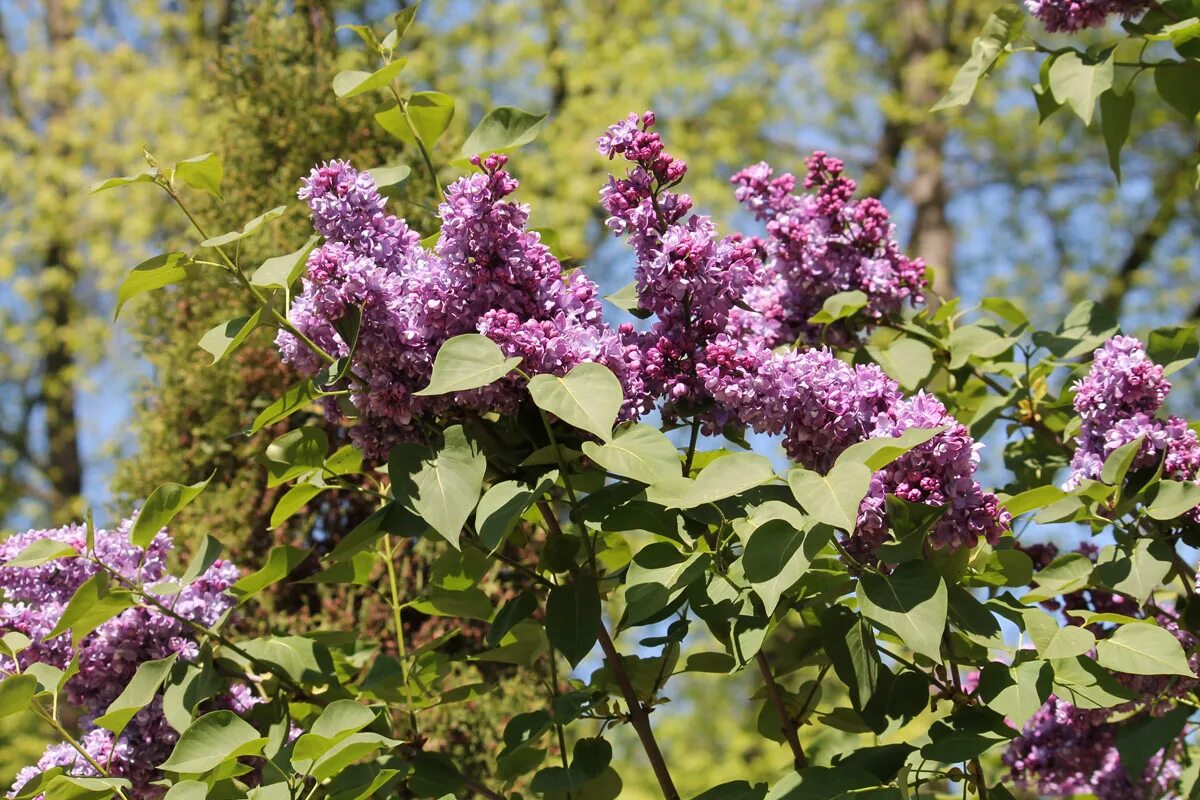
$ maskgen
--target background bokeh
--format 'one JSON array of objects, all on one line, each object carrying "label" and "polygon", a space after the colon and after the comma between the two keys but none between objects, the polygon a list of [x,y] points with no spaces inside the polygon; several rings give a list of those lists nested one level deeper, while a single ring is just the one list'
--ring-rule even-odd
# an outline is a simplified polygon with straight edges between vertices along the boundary
[{"label": "background bokeh", "polygon": [[[811,150],[824,149],[847,161],[864,192],[880,195],[893,213],[909,252],[934,266],[938,293],[973,300],[992,294],[1021,298],[1045,326],[1082,298],[1103,299],[1132,333],[1200,315],[1194,133],[1165,108],[1140,108],[1117,182],[1100,138],[1065,113],[1039,123],[1032,93],[1034,62],[1011,65],[983,85],[968,109],[929,114],[995,0],[742,0],[426,0],[416,23],[403,80],[457,97],[457,115],[437,154],[444,165],[486,108],[508,104],[551,114],[543,135],[510,162],[537,227],[555,228],[566,251],[608,290],[628,282],[628,254],[607,236],[595,198],[610,165],[594,153],[594,136],[627,112],[655,108],[671,151],[690,162],[686,190],[728,227],[752,227],[735,206],[727,177],[747,164],[766,158],[780,171],[799,171]],[[388,138],[372,121],[373,98],[335,100],[328,81],[340,69],[366,66],[355,36],[338,25],[383,20],[396,4],[329,0],[0,0],[0,532],[64,523],[93,508],[100,523],[117,519],[159,482],[200,480],[217,467],[220,479],[176,524],[182,549],[209,532],[249,567],[277,542],[336,536],[363,515],[361,507],[336,496],[289,528],[267,529],[274,493],[251,458],[277,430],[249,440],[235,433],[290,380],[264,333],[216,369],[194,343],[241,301],[220,279],[139,298],[112,324],[115,287],[130,265],[185,240],[182,219],[146,186],[89,197],[86,187],[99,178],[140,170],[143,146],[167,162],[212,150],[226,163],[225,201],[198,208],[211,230],[226,230],[276,204],[291,203],[285,218],[247,244],[246,261],[294,250],[306,237],[307,222],[294,194],[300,177],[318,160],[347,157],[361,167],[414,163],[415,153]],[[735,696],[700,677],[689,679],[654,719],[685,795],[720,782],[729,773],[770,778],[787,764],[786,748],[762,750],[752,679]],[[508,711],[540,689],[500,674],[496,693],[441,720],[438,734],[485,770]],[[376,614],[372,607],[348,607],[336,593],[284,589],[253,623],[264,628],[314,629]],[[46,738],[31,719],[9,718],[0,730],[0,784],[39,753]],[[625,797],[653,796],[653,786],[628,747]],[[1185,374],[1172,398],[1183,414],[1196,401]],[[414,636],[434,637],[436,625],[406,618]],[[427,211],[400,201],[399,211],[420,226]],[[405,579],[418,588],[423,577],[416,566]],[[1003,468],[987,476],[1003,486]]]}]

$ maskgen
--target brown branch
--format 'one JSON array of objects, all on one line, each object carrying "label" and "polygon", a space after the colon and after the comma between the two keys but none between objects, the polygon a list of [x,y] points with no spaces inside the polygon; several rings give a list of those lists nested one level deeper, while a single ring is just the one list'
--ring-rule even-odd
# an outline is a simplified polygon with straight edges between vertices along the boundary
[{"label": "brown branch", "polygon": [[[598,628],[597,638],[605,655],[605,660],[617,683],[629,709],[629,719],[635,730],[666,800],[679,800],[680,796],[674,784],[660,748],[653,733],[647,709],[638,697],[626,670],[621,655],[617,650],[602,620]],[[544,500],[536,503],[552,536],[562,536],[563,532],[558,520],[549,504]]]},{"label": "brown branch", "polygon": [[598,638],[607,663],[617,682],[629,708],[629,717],[650,763],[663,794],[665,800],[679,800],[680,796],[674,784],[661,751],[653,733],[646,708],[637,696],[624,666],[623,661],[603,623],[599,626]]},{"label": "brown branch", "polygon": [[756,656],[756,660],[765,683],[770,701],[775,707],[779,717],[781,730],[791,749],[794,757],[794,766],[797,771],[808,767],[808,760],[799,739],[797,727],[785,703],[781,689],[773,676],[769,660],[763,651],[759,650]]}]

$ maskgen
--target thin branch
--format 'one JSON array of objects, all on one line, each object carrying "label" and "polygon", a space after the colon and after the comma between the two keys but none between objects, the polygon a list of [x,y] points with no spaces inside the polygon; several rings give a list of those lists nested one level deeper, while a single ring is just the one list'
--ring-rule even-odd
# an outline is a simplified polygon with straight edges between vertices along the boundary
[{"label": "thin branch", "polygon": [[764,651],[760,650],[756,655],[756,660],[765,683],[770,701],[775,707],[780,720],[781,730],[791,749],[794,757],[794,766],[797,771],[808,767],[808,759],[800,742],[796,725],[785,703],[781,689],[773,675],[769,661]]}]

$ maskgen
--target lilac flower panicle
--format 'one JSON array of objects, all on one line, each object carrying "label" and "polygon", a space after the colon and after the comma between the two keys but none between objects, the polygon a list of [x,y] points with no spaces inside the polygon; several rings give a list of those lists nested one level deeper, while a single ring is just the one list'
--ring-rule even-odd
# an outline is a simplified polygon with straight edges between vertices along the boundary
[{"label": "lilac flower panicle", "polygon": [[[1142,342],[1132,337],[1119,335],[1111,338],[1093,353],[1093,364],[1086,376],[1075,384],[1074,408],[1080,416],[1081,427],[1064,489],[1071,490],[1083,481],[1099,479],[1106,459],[1117,449],[1141,437],[1143,442],[1133,463],[1133,467],[1146,467],[1162,457],[1164,476],[1176,480],[1194,482],[1200,481],[1200,440],[1184,419],[1173,416],[1162,419],[1157,416],[1171,388],[1162,367],[1150,359]],[[1200,508],[1192,512],[1193,518],[1200,519]]]},{"label": "lilac flower panicle", "polygon": [[1093,795],[1099,800],[1156,800],[1168,794],[1182,776],[1183,768],[1178,759],[1178,749],[1165,756],[1161,750],[1150,758],[1137,784],[1129,780],[1116,745],[1118,731],[1123,723],[1099,722],[1093,712],[1078,709],[1056,696],[1052,696],[1026,723],[1020,736],[1012,741],[1002,758],[1016,785],[1033,790],[1045,796]]},{"label": "lilac flower panicle", "polygon": [[1025,0],[1025,5],[1030,14],[1036,17],[1049,32],[1075,32],[1085,28],[1098,27],[1105,24],[1110,16],[1118,15],[1126,19],[1139,15],[1153,4],[1147,0]]},{"label": "lilac flower panicle", "polygon": [[[853,344],[868,326],[899,315],[905,305],[916,306],[924,302],[925,268],[920,259],[909,259],[901,252],[886,208],[876,198],[852,199],[857,184],[844,176],[844,163],[818,150],[807,160],[808,174],[804,182],[805,194],[795,194],[796,177],[786,173],[774,179],[772,169],[762,162],[733,175],[736,197],[767,227],[767,239],[763,241],[767,271],[762,287],[746,297],[752,312],[736,311],[735,318],[747,335],[763,337],[769,345],[824,342],[841,346]],[[830,296],[849,291],[862,291],[868,303],[861,313],[827,326],[808,323]]]},{"label": "lilac flower panicle", "polygon": [[[370,458],[383,458],[396,442],[417,439],[421,418],[477,411],[513,411],[522,398],[522,386],[512,378],[475,390],[436,397],[416,397],[414,393],[427,385],[436,353],[447,338],[475,331],[493,338],[507,354],[525,358],[525,371],[563,373],[584,360],[607,365],[623,382],[628,400],[626,416],[636,416],[645,405],[637,357],[630,339],[604,323],[596,285],[579,271],[567,275],[536,232],[527,230],[528,207],[508,200],[518,183],[505,169],[505,155],[473,159],[480,171],[453,182],[438,210],[442,230],[434,250],[426,250],[402,221],[390,216],[370,177],[339,161],[316,168],[299,191],[312,210],[315,229],[327,239],[310,257],[302,291],[289,311],[290,322],[327,352],[341,357],[349,352],[337,332],[337,322],[353,307],[362,307],[362,322],[352,363],[351,398],[362,415],[351,436]],[[276,339],[285,360],[309,375],[322,364],[296,337],[282,331]]]},{"label": "lilac flower panicle", "polygon": [[[161,591],[158,599],[183,620],[147,604],[123,610],[72,645],[70,631],[46,641],[78,588],[101,571],[95,560],[134,585],[164,587],[176,580],[166,576],[165,561],[173,544],[165,532],[159,532],[145,549],[130,544],[131,518],[112,530],[96,530],[92,558],[70,556],[32,567],[0,567],[0,633],[19,632],[29,637],[33,644],[19,654],[19,665],[9,657],[0,657],[0,667],[9,672],[38,661],[64,670],[75,660],[78,669],[65,685],[65,697],[83,711],[84,733],[80,741],[91,757],[115,776],[128,778],[133,784],[131,796],[137,800],[160,797],[164,789],[150,784],[159,777],[154,767],[169,755],[177,735],[166,722],[158,699],[139,712],[117,739],[89,721],[105,711],[127,685],[142,663],[174,655],[186,661],[198,657],[199,647],[194,628],[182,619],[212,627],[234,607],[234,600],[227,591],[240,575],[234,565],[219,559],[192,583],[175,591]],[[0,564],[12,559],[34,541],[53,540],[69,545],[79,554],[87,553],[86,528],[80,524],[56,529],[34,530],[12,536],[0,543]],[[55,766],[66,767],[69,773],[82,776],[95,774],[91,765],[66,743],[50,746],[36,766],[21,771],[10,795],[36,774]]]},{"label": "lilac flower panicle", "polygon": [[913,449],[873,475],[869,491],[860,508],[856,532],[845,545],[852,554],[865,555],[888,539],[888,531],[885,516],[885,495],[890,494],[908,501],[947,509],[930,530],[929,541],[935,548],[970,549],[982,539],[993,545],[1011,525],[1011,514],[1001,506],[997,496],[984,490],[974,478],[982,445],[974,441],[966,428],[949,414],[942,403],[932,396],[920,391],[916,396],[898,402],[876,418],[871,438],[897,437],[910,428],[948,428]]}]

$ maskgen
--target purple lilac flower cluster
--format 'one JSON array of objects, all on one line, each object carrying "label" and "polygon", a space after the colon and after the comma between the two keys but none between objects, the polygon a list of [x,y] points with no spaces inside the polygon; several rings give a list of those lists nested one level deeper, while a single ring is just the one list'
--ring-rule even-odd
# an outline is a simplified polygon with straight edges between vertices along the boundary
[{"label": "purple lilac flower cluster", "polygon": [[[369,457],[383,457],[396,442],[416,438],[418,419],[464,409],[513,410],[521,393],[514,379],[479,389],[440,397],[414,397],[427,384],[439,346],[455,335],[477,331],[495,340],[508,355],[522,356],[525,372],[562,374],[584,360],[604,363],[622,380],[631,415],[644,403],[639,352],[629,327],[619,330],[604,324],[596,285],[579,271],[567,275],[536,232],[527,230],[528,206],[506,200],[518,184],[504,169],[505,155],[473,160],[481,171],[452,183],[440,208],[441,234],[433,250],[426,249],[403,221],[385,212],[385,202],[370,177],[337,160],[312,170],[298,194],[310,205],[316,229],[327,241],[310,255],[302,292],[288,312],[293,325],[328,352],[342,357],[349,351],[336,326],[354,306],[362,308],[362,321],[351,365],[351,396],[362,415],[351,436]],[[316,356],[289,332],[281,332],[276,340],[286,360],[310,375],[321,366]]]},{"label": "purple lilac flower cluster", "polygon": [[1103,26],[1110,15],[1119,15],[1127,19],[1140,14],[1153,4],[1147,0],[1025,0],[1025,5],[1029,12],[1038,19],[1049,32],[1074,32],[1085,28]]},{"label": "purple lilac flower cluster", "polygon": [[[91,757],[113,775],[131,780],[133,799],[154,798],[162,792],[150,782],[158,777],[153,768],[168,756],[177,737],[164,718],[159,699],[140,711],[118,738],[91,723],[118,697],[143,662],[174,656],[190,661],[200,653],[192,626],[155,608],[141,605],[126,609],[100,625],[73,647],[70,631],[47,640],[79,586],[101,572],[97,561],[132,585],[152,586],[161,602],[181,618],[206,626],[215,625],[235,604],[227,590],[240,575],[232,563],[216,560],[197,580],[180,588],[176,580],[166,575],[166,560],[172,541],[161,531],[144,550],[129,543],[131,519],[112,530],[96,530],[91,558],[87,558],[87,531],[82,525],[20,533],[0,542],[0,563],[9,561],[35,541],[48,540],[64,543],[80,554],[29,567],[0,567],[0,633],[19,632],[31,640],[30,646],[18,654],[19,665],[10,657],[0,657],[0,670],[9,673],[37,661],[65,670],[74,660],[78,671],[64,684],[66,698],[81,710],[85,733],[79,741]],[[94,769],[71,744],[52,744],[36,765],[20,771],[11,793],[40,772],[61,765],[74,775],[95,775]]]},{"label": "purple lilac flower cluster", "polygon": [[1182,766],[1178,759],[1178,750],[1164,754],[1161,750],[1150,759],[1136,785],[1129,779],[1116,746],[1119,723],[1098,721],[1094,712],[1077,708],[1054,695],[1027,722],[1020,736],[1014,739],[1003,756],[1003,762],[1011,771],[1013,781],[1019,786],[1032,789],[1044,796],[1072,796],[1078,794],[1094,796],[1099,800],[1156,800],[1174,788],[1182,774]]},{"label": "purple lilac flower cluster", "polygon": [[[671,191],[687,172],[684,163],[666,152],[650,112],[618,121],[598,141],[599,152],[611,159],[621,155],[631,165],[624,178],[611,177],[600,194],[612,231],[629,238],[636,254],[639,304],[658,318],[643,340],[645,383],[652,394],[664,399],[666,419],[699,409],[708,432],[732,421],[764,433],[781,434],[788,455],[808,468],[825,472],[848,446],[871,437],[894,437],[911,427],[948,428],[875,475],[848,546],[867,555],[886,538],[885,494],[948,508],[929,538],[935,547],[973,547],[980,537],[994,543],[1009,525],[1010,515],[974,479],[979,446],[935,398],[922,394],[907,400],[876,365],[849,366],[824,347],[773,351],[778,345],[849,344],[871,325],[900,312],[903,304],[923,302],[924,266],[900,253],[886,209],[874,198],[853,201],[856,184],[843,176],[843,163],[820,152],[808,159],[807,195],[796,195],[793,175],[775,177],[765,163],[735,174],[736,195],[767,227],[767,241],[736,234],[720,238],[710,218],[691,213],[691,198]],[[867,296],[866,312],[823,331],[807,322],[829,296],[856,288]]]},{"label": "purple lilac flower cluster", "polygon": [[[1133,693],[1135,699],[1111,708],[1079,709],[1063,699],[1052,695],[1009,746],[1003,758],[1017,784],[1047,795],[1093,794],[1100,800],[1159,798],[1174,787],[1182,772],[1178,749],[1168,753],[1158,752],[1150,761],[1136,786],[1129,780],[1116,747],[1117,726],[1150,716],[1160,716],[1200,688],[1200,678],[1136,675],[1117,672],[1112,676]],[[1188,653],[1191,670],[1200,676],[1200,657],[1193,653],[1199,640],[1181,627],[1177,614],[1168,607],[1159,607],[1149,615],[1132,599],[1095,587],[1073,592],[1041,605],[1054,610],[1118,614],[1138,618],[1151,617],[1157,625],[1171,633]],[[1060,552],[1053,544],[1037,544],[1021,548],[1042,568]],[[1091,623],[1068,613],[1065,617],[1066,624],[1084,626],[1101,639],[1113,630],[1110,625]],[[1100,552],[1092,542],[1083,542],[1077,551],[1094,561]]]},{"label": "purple lilac flower cluster", "polygon": [[1063,486],[1068,490],[1077,487],[1083,480],[1100,478],[1105,460],[1114,450],[1143,436],[1143,443],[1134,462],[1135,467],[1148,466],[1161,456],[1164,460],[1164,475],[1175,480],[1196,481],[1200,475],[1200,439],[1182,418],[1171,416],[1165,419],[1156,418],[1172,386],[1164,376],[1162,367],[1150,359],[1143,344],[1136,338],[1118,335],[1110,339],[1094,352],[1094,359],[1088,374],[1075,384],[1074,406],[1082,421],[1069,476]]},{"label": "purple lilac flower cluster", "polygon": [[656,118],[649,111],[640,116],[633,114],[613,125],[598,140],[598,151],[611,159],[621,156],[632,165],[623,179],[612,176],[601,192],[601,204],[609,215],[607,225],[614,232],[628,237],[636,253],[636,277],[640,308],[657,316],[652,328],[641,337],[643,379],[650,394],[664,399],[663,416],[672,421],[704,408],[709,430],[719,430],[729,417],[713,405],[703,377],[708,347],[728,329],[734,309],[760,281],[764,271],[754,242],[738,234],[720,238],[715,224],[707,215],[691,214],[692,198],[672,191],[686,173],[686,163],[668,154],[658,133],[651,130]]},{"label": "purple lilac flower cluster", "polygon": [[855,534],[845,545],[853,554],[866,555],[888,539],[885,495],[890,494],[907,501],[946,509],[929,533],[929,541],[936,547],[954,550],[973,547],[981,538],[994,544],[1010,526],[1012,516],[993,493],[984,491],[974,477],[982,444],[975,442],[964,425],[958,422],[935,397],[920,391],[915,397],[901,400],[875,419],[872,437],[895,437],[912,428],[931,429],[946,427],[944,431],[910,451],[873,475],[869,491],[860,509]]},{"label": "purple lilac flower cluster", "polygon": [[[853,199],[856,183],[844,175],[844,162],[818,151],[807,159],[806,194],[795,194],[796,176],[786,173],[773,179],[771,166],[761,162],[732,176],[737,198],[766,226],[768,237],[762,244],[767,268],[761,287],[748,294],[747,304],[754,312],[737,311],[738,321],[750,332],[763,338],[770,345],[823,342],[842,347],[856,342],[866,323],[876,323],[899,314],[906,303],[916,306],[924,301],[925,267],[920,259],[910,260],[900,251],[887,210],[877,198]],[[857,290],[866,294],[867,304],[861,313],[825,326],[808,321],[833,294]]]}]

